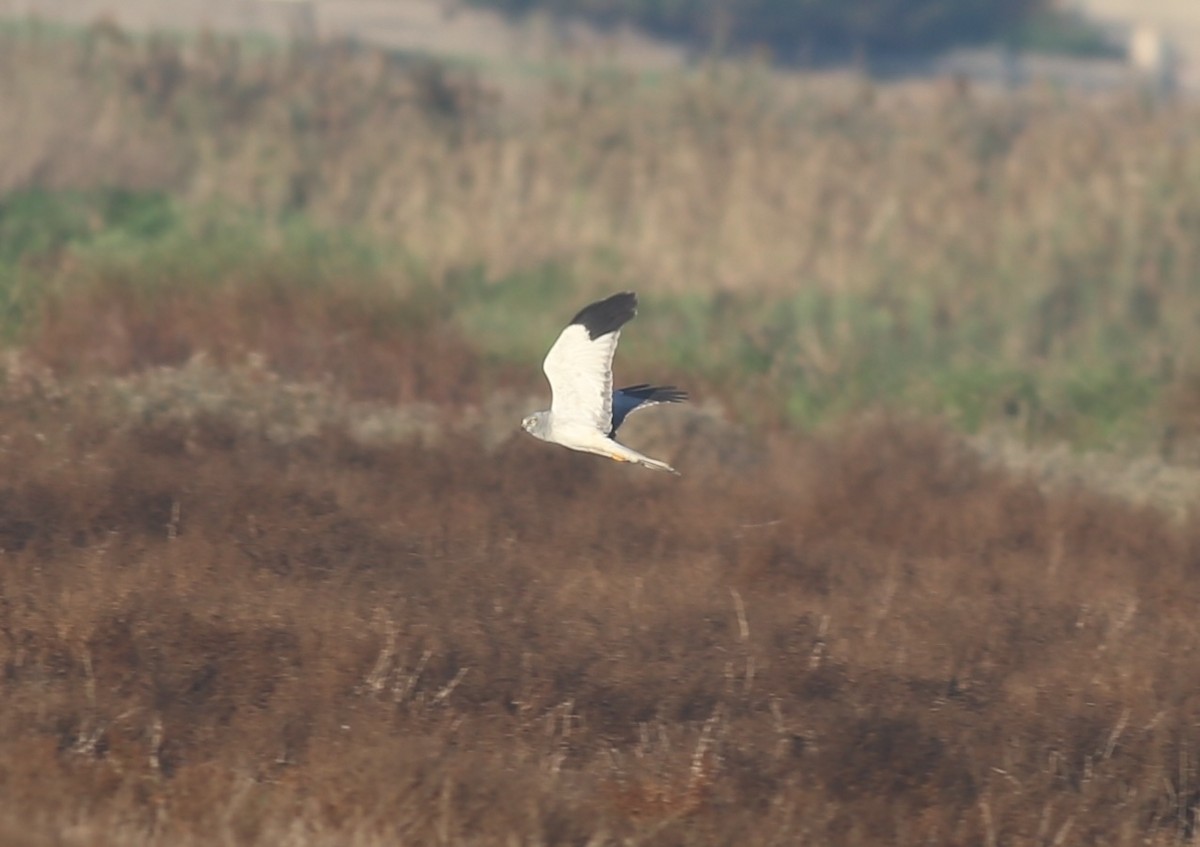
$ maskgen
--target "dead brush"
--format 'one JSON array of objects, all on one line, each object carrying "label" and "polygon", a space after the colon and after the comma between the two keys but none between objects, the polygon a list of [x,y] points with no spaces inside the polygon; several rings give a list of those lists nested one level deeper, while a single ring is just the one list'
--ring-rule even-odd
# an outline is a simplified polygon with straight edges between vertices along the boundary
[{"label": "dead brush", "polygon": [[718,776],[720,759],[714,747],[716,740],[714,736],[720,720],[718,711],[702,726],[685,771],[681,773],[670,751],[671,746],[665,728],[660,725],[653,734],[645,724],[639,729],[640,741],[633,754],[636,765],[627,765],[628,772],[616,765],[619,773],[611,779],[604,790],[615,812],[641,823],[660,826],[701,812],[711,796]]},{"label": "dead brush", "polygon": [[699,813],[707,801],[712,789],[716,771],[715,756],[707,755],[702,758],[698,769],[689,768],[686,775],[663,775],[616,778],[604,791],[614,812],[642,824],[661,825]]},{"label": "dead brush", "polygon": [[788,840],[798,821],[829,842],[856,830],[874,844],[1004,842],[1040,828],[1052,839],[1071,820],[1070,837],[1129,845],[1185,831],[1193,803],[1192,653],[1180,647],[1196,642],[1196,526],[1084,492],[1040,495],[1025,481],[986,469],[943,430],[909,421],[872,422],[818,439],[777,440],[767,463],[734,474],[716,465],[672,488],[630,487],[627,477],[516,445],[488,450],[467,439],[365,445],[335,427],[296,441],[273,441],[243,425],[191,443],[169,422],[131,418],[84,392],[56,400],[26,394],[0,404],[0,531],[23,525],[22,543],[0,553],[0,832],[21,811],[34,844],[62,841],[64,820],[107,832],[118,819],[132,841],[259,843],[442,841],[580,843],[610,837],[710,845]]}]

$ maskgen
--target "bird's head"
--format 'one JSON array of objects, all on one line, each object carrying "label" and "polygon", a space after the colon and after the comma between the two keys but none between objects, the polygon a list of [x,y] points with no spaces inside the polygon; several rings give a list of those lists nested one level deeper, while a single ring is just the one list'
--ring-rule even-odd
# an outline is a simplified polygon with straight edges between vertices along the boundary
[{"label": "bird's head", "polygon": [[540,412],[536,412],[525,417],[522,422],[522,428],[527,432],[536,437],[543,439],[545,438],[547,412],[544,411]]}]

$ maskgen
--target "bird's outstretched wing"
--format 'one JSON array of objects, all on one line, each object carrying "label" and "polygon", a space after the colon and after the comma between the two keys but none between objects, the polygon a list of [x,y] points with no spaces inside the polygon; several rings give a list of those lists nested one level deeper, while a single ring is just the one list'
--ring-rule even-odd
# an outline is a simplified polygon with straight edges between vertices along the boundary
[{"label": "bird's outstretched wing", "polygon": [[687,393],[673,386],[652,386],[648,384],[639,384],[616,390],[613,394],[611,428],[608,434],[613,437],[627,416],[633,411],[664,403],[673,403],[682,402],[688,399]]},{"label": "bird's outstretched wing", "polygon": [[557,424],[568,423],[586,423],[605,435],[609,433],[613,421],[612,363],[622,326],[636,315],[637,298],[633,292],[623,292],[589,305],[582,309],[561,333],[544,360],[543,368],[552,389],[551,414]]}]

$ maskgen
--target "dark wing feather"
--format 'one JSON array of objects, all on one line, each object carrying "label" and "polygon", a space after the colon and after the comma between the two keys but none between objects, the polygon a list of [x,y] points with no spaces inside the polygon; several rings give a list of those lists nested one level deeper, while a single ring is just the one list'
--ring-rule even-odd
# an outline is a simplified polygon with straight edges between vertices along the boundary
[{"label": "dark wing feather", "polygon": [[593,340],[619,329],[636,315],[637,297],[633,292],[622,292],[586,306],[577,313],[571,321],[569,325],[580,325],[585,328],[590,339]]},{"label": "dark wing feather", "polygon": [[613,437],[626,418],[632,411],[663,403],[673,403],[682,402],[688,399],[687,393],[673,386],[652,386],[648,384],[640,384],[618,389],[613,393],[612,410],[612,426],[608,436]]}]

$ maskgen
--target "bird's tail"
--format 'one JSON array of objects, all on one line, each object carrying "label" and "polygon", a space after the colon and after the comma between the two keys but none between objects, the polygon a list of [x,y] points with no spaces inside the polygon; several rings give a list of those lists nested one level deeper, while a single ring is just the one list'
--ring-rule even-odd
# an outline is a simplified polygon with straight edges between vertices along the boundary
[{"label": "bird's tail", "polygon": [[667,463],[647,456],[614,440],[610,440],[610,444],[614,449],[613,458],[619,461],[635,463],[651,469],[665,471],[678,476],[682,475]]},{"label": "bird's tail", "polygon": [[648,457],[642,457],[638,462],[643,466],[652,469],[665,471],[677,476],[681,476],[680,472],[675,469],[667,463]]}]

